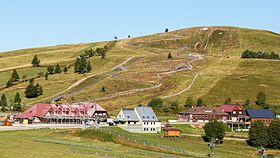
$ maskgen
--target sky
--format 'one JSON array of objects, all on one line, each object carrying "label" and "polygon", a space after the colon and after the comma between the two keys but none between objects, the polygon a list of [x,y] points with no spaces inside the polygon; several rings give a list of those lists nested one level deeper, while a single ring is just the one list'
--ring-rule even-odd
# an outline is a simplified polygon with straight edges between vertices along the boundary
[{"label": "sky", "polygon": [[280,0],[234,0],[230,1],[224,0],[137,0],[48,0],[44,1],[32,0],[1,0],[0,5],[0,52],[11,50],[26,48],[46,46],[62,44],[92,42],[98,41],[111,40],[116,36],[123,39],[129,35],[133,37],[162,32],[167,28],[173,30],[198,26],[233,26],[268,30],[280,33],[280,14],[279,12]]}]

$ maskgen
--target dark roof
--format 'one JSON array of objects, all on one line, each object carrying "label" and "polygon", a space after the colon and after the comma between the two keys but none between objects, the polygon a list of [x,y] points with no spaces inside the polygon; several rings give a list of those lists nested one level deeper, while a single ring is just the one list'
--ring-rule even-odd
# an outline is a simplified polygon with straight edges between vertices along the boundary
[{"label": "dark roof", "polygon": [[136,110],[139,116],[142,121],[155,121],[155,122],[159,121],[152,108],[150,107],[136,107]]},{"label": "dark roof", "polygon": [[132,108],[123,108],[122,111],[124,115],[126,120],[129,121],[139,121],[139,120],[136,113],[135,114],[135,110]]},{"label": "dark roof", "polygon": [[247,111],[246,109],[246,113],[250,116],[248,117],[255,118],[275,118],[275,116],[272,111],[273,110],[267,109],[248,109]]},{"label": "dark roof", "polygon": [[223,112],[220,108],[216,107],[195,107],[191,108],[184,112],[180,112],[179,114],[191,114],[206,115],[228,115],[227,113]]}]

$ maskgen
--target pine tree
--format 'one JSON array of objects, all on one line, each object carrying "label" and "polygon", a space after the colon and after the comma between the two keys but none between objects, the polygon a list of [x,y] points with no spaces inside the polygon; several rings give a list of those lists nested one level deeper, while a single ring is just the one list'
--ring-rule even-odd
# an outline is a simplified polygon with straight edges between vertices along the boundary
[{"label": "pine tree", "polygon": [[101,92],[105,92],[106,90],[104,86],[102,86]]},{"label": "pine tree", "polygon": [[262,91],[261,91],[257,94],[256,103],[257,105],[261,105],[263,108],[266,104],[266,96],[264,92]]},{"label": "pine tree", "polygon": [[13,83],[12,79],[9,79],[6,84],[6,88],[10,87],[14,84]]},{"label": "pine tree", "polygon": [[21,105],[21,101],[20,94],[17,92],[14,99],[14,107],[15,111],[21,111],[22,110]]},{"label": "pine tree", "polygon": [[43,95],[43,90],[42,86],[39,86],[38,91],[38,95]]},{"label": "pine tree", "polygon": [[250,104],[250,100],[248,99],[246,99],[244,103],[244,106],[249,106]]},{"label": "pine tree", "polygon": [[5,94],[3,94],[1,98],[0,104],[1,106],[1,111],[4,112],[6,111],[7,104],[7,100]]},{"label": "pine tree", "polygon": [[34,56],[31,63],[33,66],[34,67],[38,67],[40,63],[40,61],[37,54],[35,55]]},{"label": "pine tree", "polygon": [[170,52],[169,51],[168,58],[168,59],[172,59],[172,56]]},{"label": "pine tree", "polygon": [[45,74],[45,80],[48,80],[49,73],[47,71]]},{"label": "pine tree", "polygon": [[185,105],[183,105],[187,108],[191,108],[190,107],[194,106],[193,98],[192,97],[188,97],[185,102]]},{"label": "pine tree", "polygon": [[14,69],[12,73],[12,79],[16,80],[14,81],[19,81],[20,78],[16,70]]},{"label": "pine tree", "polygon": [[59,64],[58,63],[55,67],[54,73],[61,73],[61,68]]},{"label": "pine tree", "polygon": [[47,68],[47,72],[50,74],[54,74],[54,67],[52,66],[48,66]]},{"label": "pine tree", "polygon": [[232,101],[230,97],[228,97],[227,99],[226,97],[224,104],[231,104],[231,100]]},{"label": "pine tree", "polygon": [[80,62],[81,64],[80,58],[77,58],[75,63],[74,70],[75,73],[79,72]]},{"label": "pine tree", "polygon": [[174,111],[175,112],[177,112],[179,108],[179,104],[178,101],[174,101],[176,102],[172,102],[170,106],[170,109]]},{"label": "pine tree", "polygon": [[65,74],[68,72],[68,67],[66,65],[63,70]]},{"label": "pine tree", "polygon": [[200,107],[204,105],[203,99],[201,98],[200,97],[197,101],[197,102],[196,106]]},{"label": "pine tree", "polygon": [[89,72],[93,69],[92,68],[89,60],[87,63],[87,72]]}]

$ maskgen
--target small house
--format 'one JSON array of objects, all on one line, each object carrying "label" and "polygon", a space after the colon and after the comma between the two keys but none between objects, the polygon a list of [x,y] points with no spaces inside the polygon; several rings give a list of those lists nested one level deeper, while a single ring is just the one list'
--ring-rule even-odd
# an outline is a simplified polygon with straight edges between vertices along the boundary
[{"label": "small house", "polygon": [[264,121],[262,122],[266,125],[269,125],[271,122],[275,117],[275,116],[272,111],[273,110],[267,109],[249,109],[247,110],[246,111],[246,112],[250,118],[251,123],[255,122],[256,121]]}]

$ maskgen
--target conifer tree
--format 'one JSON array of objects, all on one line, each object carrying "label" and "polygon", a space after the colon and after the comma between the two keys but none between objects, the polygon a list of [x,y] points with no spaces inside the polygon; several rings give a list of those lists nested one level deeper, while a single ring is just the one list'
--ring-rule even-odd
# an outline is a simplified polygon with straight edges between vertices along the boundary
[{"label": "conifer tree", "polygon": [[66,65],[63,70],[65,74],[68,72],[68,67]]},{"label": "conifer tree", "polygon": [[6,111],[7,104],[7,100],[5,94],[3,94],[1,98],[0,104],[1,106],[1,111],[4,112]]},{"label": "conifer tree", "polygon": [[9,79],[6,84],[6,88],[10,87],[14,84],[13,83],[12,79]]},{"label": "conifer tree", "polygon": [[31,63],[33,66],[34,67],[38,67],[40,63],[40,61],[37,54],[35,55],[34,56]]},{"label": "conifer tree", "polygon": [[21,105],[21,101],[20,94],[17,92],[14,99],[14,107],[15,111],[21,111],[22,110]]},{"label": "conifer tree", "polygon": [[57,73],[61,73],[61,68],[59,64],[58,63],[55,67],[55,68],[54,72]]},{"label": "conifer tree", "polygon": [[54,74],[54,67],[52,66],[48,66],[47,68],[47,72],[50,74]]},{"label": "conifer tree", "polygon": [[45,74],[45,80],[48,80],[49,73],[47,71]]},{"label": "conifer tree", "polygon": [[172,59],[172,56],[170,52],[169,51],[168,58],[168,59]]},{"label": "conifer tree", "polygon": [[12,73],[12,79],[15,81],[19,81],[20,78],[15,68]]},{"label": "conifer tree", "polygon": [[92,68],[89,60],[87,63],[87,72],[89,72],[93,69]]}]

